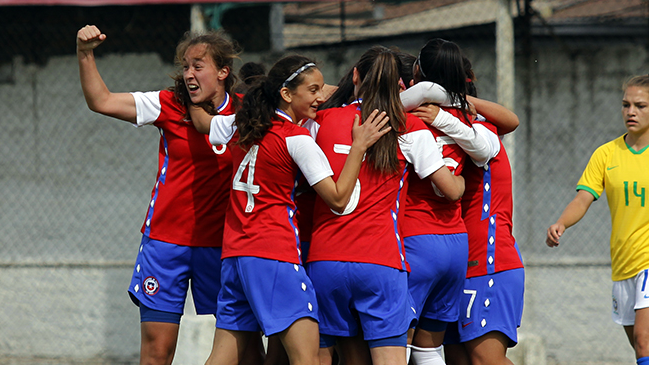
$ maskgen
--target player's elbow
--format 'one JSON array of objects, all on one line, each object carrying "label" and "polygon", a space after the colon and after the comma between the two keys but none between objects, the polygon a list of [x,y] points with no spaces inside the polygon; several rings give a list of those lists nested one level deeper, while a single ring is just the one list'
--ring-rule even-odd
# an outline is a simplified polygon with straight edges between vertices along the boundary
[{"label": "player's elbow", "polygon": [[342,201],[342,199],[332,201],[328,202],[328,204],[329,208],[337,213],[342,214],[347,206],[347,202],[346,201]]},{"label": "player's elbow", "polygon": [[458,190],[458,191],[451,192],[450,194],[445,194],[446,199],[447,199],[454,202],[460,200],[463,194],[463,191]]}]

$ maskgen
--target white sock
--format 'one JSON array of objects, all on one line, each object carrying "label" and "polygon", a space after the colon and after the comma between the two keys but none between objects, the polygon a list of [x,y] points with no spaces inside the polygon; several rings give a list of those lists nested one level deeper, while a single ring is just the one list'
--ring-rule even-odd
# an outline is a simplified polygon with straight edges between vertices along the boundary
[{"label": "white sock", "polygon": [[413,345],[408,344],[406,348],[406,364],[408,364],[410,363],[411,353],[411,346]]},{"label": "white sock", "polygon": [[443,345],[435,348],[422,348],[414,346],[411,346],[411,355],[410,357],[412,365],[445,365],[442,355]]}]

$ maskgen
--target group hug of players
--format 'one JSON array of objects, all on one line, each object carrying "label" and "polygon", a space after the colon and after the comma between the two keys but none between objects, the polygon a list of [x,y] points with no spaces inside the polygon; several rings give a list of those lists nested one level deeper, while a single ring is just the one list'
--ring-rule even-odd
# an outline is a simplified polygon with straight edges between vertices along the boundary
[{"label": "group hug of players", "polygon": [[[436,38],[426,43],[417,56],[378,45],[367,50],[335,87],[326,84],[314,60],[296,54],[281,58],[242,94],[234,92],[236,47],[220,33],[187,34],[178,45],[176,59],[181,68],[169,90],[126,93],[111,93],[98,72],[93,50],[108,38],[95,26],[85,26],[77,33],[77,52],[82,90],[90,110],[140,126],[153,125],[159,129],[158,172],[144,224],[129,293],[141,312],[141,364],[170,364],[173,359],[181,317],[190,283],[196,313],[217,315],[214,345],[206,364],[330,364],[335,361],[344,364],[510,364],[505,351],[516,344],[523,309],[524,267],[512,230],[512,178],[509,160],[499,137],[518,127],[517,115],[499,105],[477,98],[471,64],[455,43]],[[267,352],[261,347],[260,332],[269,337]]]}]

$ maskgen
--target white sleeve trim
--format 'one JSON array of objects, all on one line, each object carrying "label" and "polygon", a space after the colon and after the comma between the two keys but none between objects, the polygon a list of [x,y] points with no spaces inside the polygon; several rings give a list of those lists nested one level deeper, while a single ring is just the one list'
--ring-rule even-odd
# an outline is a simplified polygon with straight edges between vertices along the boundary
[{"label": "white sleeve trim", "polygon": [[400,93],[400,97],[405,110],[408,111],[412,110],[425,103],[430,103],[445,106],[450,106],[452,103],[448,97],[445,89],[441,86],[432,82],[426,81],[422,81]]},{"label": "white sleeve trim", "polygon": [[320,126],[316,121],[312,119],[308,119],[307,121],[302,124],[302,127],[306,128],[310,133],[314,140],[316,139]]},{"label": "white sleeve trim", "polygon": [[211,144],[217,146],[223,144],[227,144],[230,140],[234,134],[236,130],[236,126],[234,123],[236,116],[234,114],[226,116],[218,115],[215,116],[211,119],[209,135],[209,140]]},{"label": "white sleeve trim", "polygon": [[481,167],[485,165],[499,153],[501,145],[499,136],[493,132],[483,125],[479,124],[474,124],[474,129],[478,135],[484,138],[489,146],[489,151],[488,158],[483,161],[477,161],[472,158],[474,162],[477,166]]},{"label": "white sleeve trim", "polygon": [[130,94],[134,97],[136,108],[136,122],[133,126],[140,127],[146,125],[153,124],[159,117],[161,113],[160,91],[151,91],[149,92],[133,92]]},{"label": "white sleeve trim", "polygon": [[399,139],[399,146],[407,161],[412,164],[417,175],[422,179],[427,177],[436,171],[445,166],[445,164],[434,137],[430,131],[422,129],[402,135]]},{"label": "white sleeve trim", "polygon": [[[491,133],[497,140],[497,136],[484,127],[474,123],[473,128],[463,123],[457,118],[450,113],[441,109],[432,124],[432,126],[453,139],[471,158],[478,166],[483,166],[495,155],[493,142],[488,134]],[[478,131],[481,126],[480,134]]]},{"label": "white sleeve trim", "polygon": [[298,166],[308,182],[312,186],[326,178],[334,175],[326,156],[320,147],[316,144],[314,139],[307,135],[297,135],[286,138],[287,148],[289,153]]}]

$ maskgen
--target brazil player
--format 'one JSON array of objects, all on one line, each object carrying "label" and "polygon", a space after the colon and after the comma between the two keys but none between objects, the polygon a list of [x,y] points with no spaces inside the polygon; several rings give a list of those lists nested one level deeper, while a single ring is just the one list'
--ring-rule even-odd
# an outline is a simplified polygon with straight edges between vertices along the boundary
[{"label": "brazil player", "polygon": [[597,200],[605,190],[612,221],[612,229],[610,243],[613,287],[612,300],[612,317],[615,322],[623,326],[630,342],[636,351],[637,365],[649,365],[649,288],[647,284],[649,265],[649,213],[647,209],[646,192],[649,187],[649,150],[649,75],[632,77],[624,86],[624,95],[622,101],[622,116],[627,129],[627,133],[597,148],[593,154],[577,185],[577,196],[567,205],[557,222],[548,228],[546,242],[549,247],[558,247],[560,238],[565,230],[578,222],[586,213],[593,201]]}]

